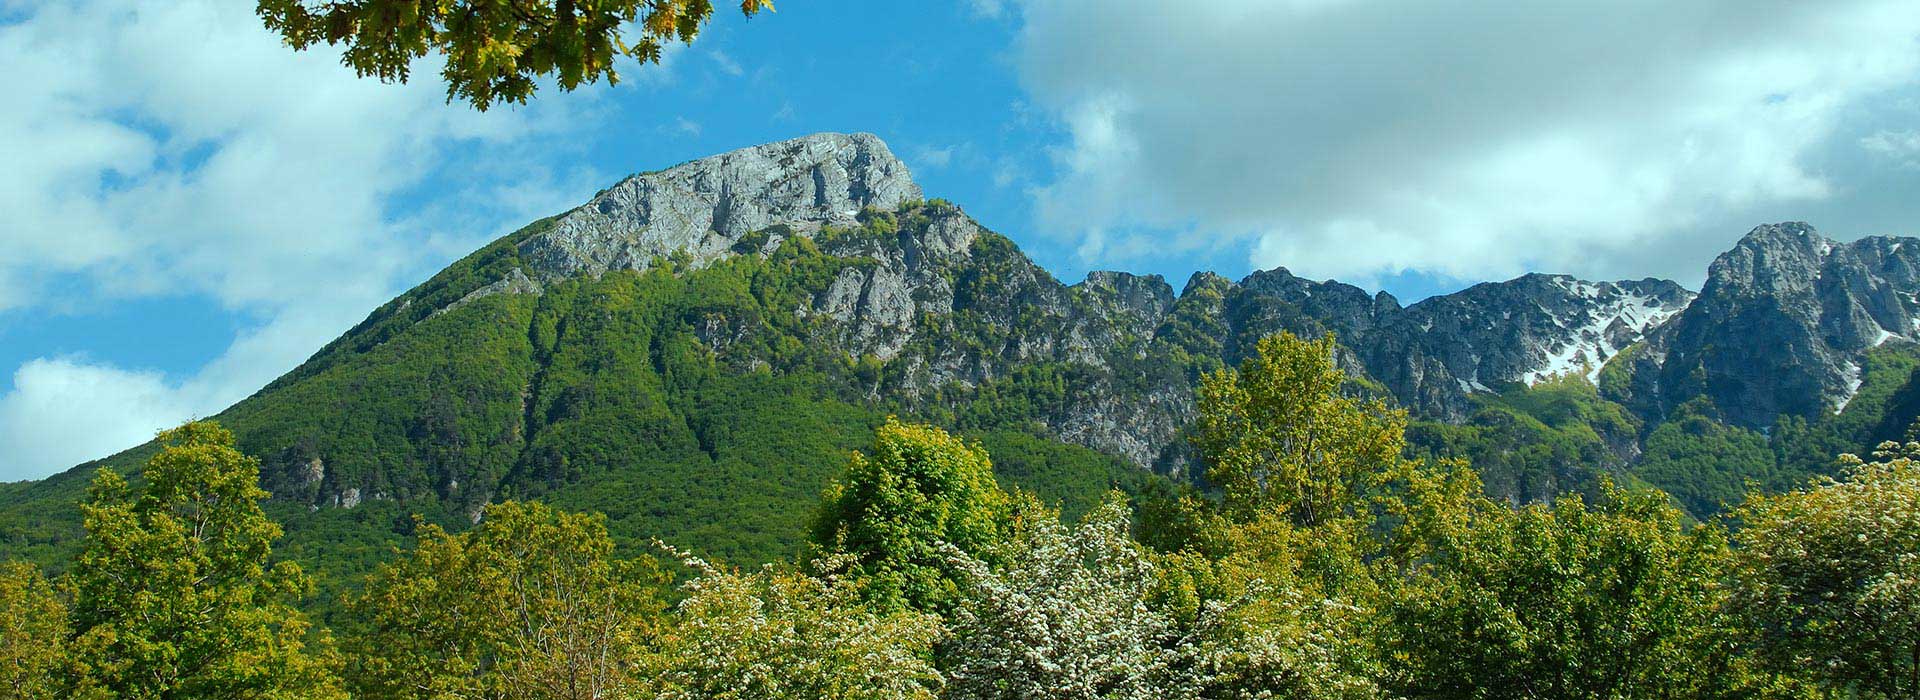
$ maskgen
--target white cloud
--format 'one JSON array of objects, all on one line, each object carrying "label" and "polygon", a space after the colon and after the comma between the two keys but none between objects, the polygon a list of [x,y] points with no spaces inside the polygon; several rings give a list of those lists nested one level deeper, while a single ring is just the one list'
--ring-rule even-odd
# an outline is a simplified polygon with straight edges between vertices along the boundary
[{"label": "white cloud", "polygon": [[157,430],[176,424],[191,411],[176,387],[169,386],[160,373],[128,371],[90,363],[78,358],[36,359],[20,367],[14,374],[14,390],[0,400],[0,439],[6,446],[0,453],[0,481],[33,478],[151,440]]},{"label": "white cloud", "polygon": [[1882,130],[1861,139],[1859,144],[1871,153],[1890,160],[1908,168],[1920,168],[1920,133],[1913,130]]},{"label": "white cloud", "polygon": [[[0,93],[9,97],[0,115],[0,247],[0,308],[27,314],[84,302],[156,295],[201,299],[268,321],[238,336],[220,358],[185,377],[170,377],[68,357],[40,358],[17,369],[14,390],[0,399],[0,478],[39,476],[147,439],[155,429],[216,412],[290,368],[411,281],[512,226],[582,200],[599,179],[589,170],[558,171],[535,164],[533,137],[595,120],[596,89],[568,96],[549,89],[530,107],[476,112],[461,104],[446,105],[435,66],[422,64],[415,83],[399,87],[357,78],[329,50],[291,53],[260,25],[249,4],[212,0],[86,0],[8,3],[0,0]],[[670,66],[634,68],[627,75],[665,81]],[[432,197],[416,192],[438,178]]]},{"label": "white cloud", "polygon": [[952,163],[955,149],[951,146],[936,148],[928,146],[920,146],[913,149],[912,159],[915,165],[927,169],[937,169],[944,168]]},{"label": "white cloud", "polygon": [[745,72],[742,66],[727,54],[720,50],[716,49],[709,52],[709,55],[722,72],[735,77],[742,76]]},{"label": "white cloud", "polygon": [[683,116],[676,117],[675,126],[674,128],[681,132],[691,136],[699,136],[702,131],[702,126],[698,123],[691,120]]},{"label": "white cloud", "polygon": [[1055,154],[1056,177],[1035,192],[1039,228],[1077,236],[1081,252],[1095,262],[1125,262],[1129,251],[1156,250],[1134,239],[1202,230],[1210,240],[1182,245],[1243,245],[1256,266],[1285,265],[1316,276],[1368,277],[1408,270],[1484,279],[1541,267],[1590,274],[1669,273],[1657,251],[1692,235],[1736,236],[1758,220],[1728,224],[1749,208],[1826,199],[1837,187],[1807,156],[1834,140],[1848,110],[1920,80],[1920,13],[1899,1],[1627,3],[1552,5],[1311,0],[1193,3],[1170,0],[1022,0],[1016,63],[1030,96],[1068,135]]},{"label": "white cloud", "polygon": [[[210,0],[147,4],[128,0],[37,4],[27,20],[0,28],[0,72],[13,105],[0,113],[0,150],[9,153],[9,166],[0,173],[0,242],[19,253],[0,262],[16,278],[55,273],[79,275],[91,282],[90,292],[135,295],[159,292],[208,294],[231,306],[277,308],[350,291],[387,289],[398,271],[414,261],[408,242],[383,223],[392,197],[421,182],[451,150],[500,148],[559,117],[534,110],[497,110],[484,115],[444,101],[431,78],[403,87],[357,79],[327,52],[291,54],[243,6]],[[17,292],[0,300],[0,307],[29,304],[32,294]]]}]

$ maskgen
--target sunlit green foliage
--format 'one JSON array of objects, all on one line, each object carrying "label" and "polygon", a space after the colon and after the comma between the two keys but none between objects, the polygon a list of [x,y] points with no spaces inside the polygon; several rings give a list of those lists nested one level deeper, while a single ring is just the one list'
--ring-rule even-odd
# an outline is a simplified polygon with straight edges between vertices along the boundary
[{"label": "sunlit green foliage", "polygon": [[1172,619],[1179,643],[1172,675],[1201,698],[1383,698],[1378,682],[1381,661],[1372,638],[1370,602],[1375,590],[1362,553],[1378,545],[1365,535],[1363,522],[1353,517],[1303,528],[1281,512],[1269,511],[1250,522],[1227,525],[1217,533],[1217,556],[1190,549],[1154,557],[1158,582],[1152,603]]},{"label": "sunlit green foliage", "polygon": [[585,700],[616,696],[640,688],[643,648],[663,607],[656,594],[666,579],[650,559],[615,559],[603,516],[565,513],[537,503],[508,502],[489,506],[479,526],[455,536],[428,524],[413,551],[381,569],[346,609],[356,633],[348,645],[351,661],[348,678],[357,698],[468,697]]},{"label": "sunlit green foliage", "polygon": [[[340,676],[358,698],[527,698],[1223,698],[1910,698],[1920,653],[1920,442],[1889,446],[1871,465],[1851,460],[1844,480],[1746,502],[1732,548],[1720,523],[1693,524],[1661,492],[1611,487],[1518,508],[1486,495],[1476,473],[1461,460],[1405,459],[1378,406],[1346,397],[1328,344],[1285,337],[1258,346],[1242,367],[1214,376],[1203,450],[1220,445],[1263,477],[1221,477],[1221,494],[1150,484],[1141,489],[1137,523],[1121,493],[1109,493],[1073,527],[1032,494],[1003,492],[982,447],[933,427],[886,420],[825,496],[812,535],[816,557],[744,573],[674,549],[688,576],[669,607],[665,573],[647,558],[624,558],[606,517],[511,501],[488,505],[464,533],[417,522],[414,546],[383,566],[332,620],[347,642],[344,662],[289,603],[304,585],[295,566],[266,567],[278,529],[261,508],[256,463],[233,449],[231,433],[201,422],[167,433],[136,487],[104,470],[87,505],[88,545],[56,588],[30,565],[0,569],[0,685],[17,697],[341,697]],[[1549,422],[1606,420],[1577,388],[1553,386],[1503,402]],[[1311,493],[1273,489],[1271,475],[1329,466],[1345,486]],[[755,425],[716,423],[693,431],[725,445],[754,445]],[[1315,450],[1244,449],[1312,435],[1369,437],[1315,441]],[[646,377],[665,386],[704,375],[670,369]],[[560,496],[577,482],[563,476],[528,486]],[[1048,450],[1028,445],[1031,473],[1045,473]],[[380,500],[340,514],[393,515]]]},{"label": "sunlit green foliage", "polygon": [[233,448],[233,434],[215,424],[197,421],[161,434],[162,449],[144,465],[145,486],[136,490],[114,472],[101,470],[84,507],[87,538],[65,584],[72,590],[70,697],[202,698],[211,697],[318,698],[339,696],[325,634],[316,648],[308,650],[309,626],[293,605],[309,586],[299,567],[289,563],[270,564],[271,544],[282,532],[261,510],[258,463]]},{"label": "sunlit green foliage", "polygon": [[1235,369],[1208,374],[1199,389],[1195,444],[1203,456],[1208,480],[1223,489],[1229,510],[1243,519],[1268,509],[1286,512],[1298,523],[1309,526],[1336,519],[1353,506],[1367,479],[1398,459],[1404,447],[1405,414],[1373,399],[1356,399],[1340,393],[1345,375],[1334,362],[1335,341],[1331,334],[1310,342],[1285,332],[1260,340],[1256,352]]},{"label": "sunlit green foliage", "polygon": [[1174,667],[1161,646],[1171,639],[1171,619],[1146,604],[1155,584],[1154,569],[1144,550],[1131,539],[1126,504],[1117,497],[1090,512],[1078,528],[1068,529],[1053,512],[1029,500],[1022,501],[1017,519],[1022,525],[999,552],[1002,562],[996,566],[954,550],[962,584],[958,604],[950,617],[952,630],[940,653],[949,681],[946,697],[969,700],[991,700],[1027,698],[1146,699],[1165,693]]},{"label": "sunlit green foliage", "polygon": [[1727,553],[1723,538],[1711,528],[1687,527],[1661,495],[1608,489],[1594,506],[1575,496],[1515,510],[1481,499],[1435,535],[1437,539],[1406,581],[1394,583],[1384,607],[1390,684],[1407,696],[1430,698],[1511,698],[1710,697],[1728,676],[1716,657],[1722,638],[1715,618],[1724,592],[1720,579]]},{"label": "sunlit green foliage", "polygon": [[1740,510],[1738,607],[1747,617],[1766,660],[1783,673],[1804,674],[1823,682],[1839,697],[1909,698],[1920,692],[1920,460],[1920,442],[1886,443],[1873,463],[1848,458],[1841,480],[1819,479],[1803,490],[1775,496],[1757,496]]},{"label": "sunlit green foliage", "polygon": [[987,555],[1006,535],[1010,513],[1006,494],[995,483],[987,453],[936,428],[889,421],[877,429],[870,450],[853,454],[844,477],[827,492],[812,531],[813,542],[821,551],[845,554],[868,599],[881,606],[940,611],[948,609],[958,598],[957,584],[945,545],[974,556]]},{"label": "sunlit green foliage", "polygon": [[0,696],[21,700],[54,700],[61,697],[58,675],[66,660],[69,633],[66,607],[38,567],[22,562],[0,563]]},{"label": "sunlit green foliage", "polygon": [[[305,0],[259,0],[257,11],[268,28],[280,34],[289,46],[301,50],[320,43],[344,46],[342,62],[363,77],[373,76],[384,82],[406,82],[413,62],[435,52],[445,58],[441,74],[447,85],[448,100],[463,99],[481,111],[501,102],[525,103],[542,77],[553,77],[564,91],[605,78],[611,85],[620,79],[614,63],[622,56],[643,63],[658,63],[665,44],[692,41],[713,12],[711,0],[350,0],[316,3]],[[739,7],[748,17],[773,6],[771,0],[744,0]]]},{"label": "sunlit green foliage", "polygon": [[690,555],[683,561],[698,574],[684,586],[685,597],[673,611],[673,623],[647,662],[648,696],[665,700],[782,700],[788,698],[842,698],[848,700],[932,700],[941,686],[941,676],[926,659],[942,628],[938,616],[907,610],[877,611],[862,602],[862,588],[856,581],[831,573],[849,568],[847,563],[829,560],[821,564],[827,571],[817,576],[766,567],[749,575],[722,569]]}]

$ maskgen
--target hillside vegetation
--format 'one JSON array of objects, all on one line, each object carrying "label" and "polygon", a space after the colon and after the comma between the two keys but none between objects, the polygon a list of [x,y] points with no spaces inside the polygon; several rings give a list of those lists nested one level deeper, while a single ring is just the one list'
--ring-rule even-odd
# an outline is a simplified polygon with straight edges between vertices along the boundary
[{"label": "hillside vegetation", "polygon": [[260,461],[243,455],[232,432],[205,421],[164,433],[135,485],[103,468],[81,504],[86,535],[62,575],[17,562],[0,570],[0,686],[17,698],[220,697],[299,698],[1451,698],[1907,698],[1920,690],[1920,442],[1887,443],[1872,463],[1843,456],[1840,479],[1815,479],[1781,495],[1753,495],[1733,513],[1741,526],[1690,522],[1661,492],[1600,482],[1593,497],[1571,495],[1517,508],[1485,495],[1478,473],[1464,459],[1406,459],[1402,412],[1344,392],[1334,344],[1281,334],[1262,340],[1242,364],[1207,375],[1194,442],[1218,494],[1151,488],[1135,499],[1113,491],[1073,518],[1026,490],[1001,487],[988,448],[937,428],[886,419],[847,460],[806,520],[803,547],[763,568],[716,564],[696,547],[657,541],[634,553],[616,542],[608,515],[509,499],[490,504],[459,534],[429,523],[339,602],[345,613],[318,625],[297,608],[312,579],[274,550],[283,533],[261,504]]}]

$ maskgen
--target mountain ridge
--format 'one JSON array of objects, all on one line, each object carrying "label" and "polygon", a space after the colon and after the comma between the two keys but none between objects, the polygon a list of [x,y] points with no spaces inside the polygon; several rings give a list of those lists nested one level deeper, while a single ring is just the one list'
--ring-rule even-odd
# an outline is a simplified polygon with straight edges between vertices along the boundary
[{"label": "mountain ridge", "polygon": [[[1348,348],[1347,369],[1383,385],[1398,403],[1419,415],[1458,422],[1474,411],[1473,397],[1515,383],[1530,385],[1559,374],[1579,373],[1595,384],[1607,363],[1632,346],[1649,345],[1628,368],[1663,388],[1702,384],[1683,369],[1703,363],[1735,363],[1705,355],[1691,335],[1713,334],[1711,319],[1685,313],[1701,297],[1716,305],[1756,280],[1799,295],[1820,275],[1807,272],[1835,253],[1866,245],[1885,256],[1898,253],[1907,239],[1877,238],[1839,245],[1800,222],[1757,227],[1714,263],[1702,295],[1665,279],[1589,281],[1567,275],[1536,272],[1402,305],[1391,295],[1338,282],[1300,278],[1284,267],[1254,271],[1238,280],[1196,271],[1178,293],[1160,276],[1096,270],[1070,286],[1026,260],[1023,281],[1052,287],[1033,299],[1064,310],[1061,294],[1090,296],[1126,313],[1099,319],[1140,337],[1157,333],[1161,321],[1183,306],[1226,317],[1215,347],[1192,341],[1224,362],[1237,361],[1244,342],[1281,329],[1306,334],[1335,332]],[[466,259],[513,250],[510,265],[481,265],[475,278],[453,286],[440,275],[394,299],[307,363],[321,363],[347,339],[370,335],[374,344],[401,329],[368,330],[400,312],[411,312],[413,324],[494,294],[537,294],[554,282],[621,269],[641,272],[670,259],[691,270],[732,255],[767,254],[789,237],[809,237],[828,227],[856,225],[863,212],[888,210],[921,199],[907,166],[874,134],[821,133],[732,151],[628,176],[581,205],[503,238]],[[851,355],[893,360],[913,335],[912,314],[952,312],[950,281],[917,274],[924,256],[960,257],[983,228],[955,208],[960,218],[942,216],[929,238],[902,241],[897,262],[869,274],[847,270],[836,278],[820,308],[804,310],[847,325],[839,346]],[[1912,336],[1916,322],[1912,256],[1896,257],[1906,267],[1892,284],[1870,274],[1852,274],[1878,294],[1875,305],[1831,301],[1848,313],[1837,317],[1858,327],[1862,312],[1882,329],[1876,342]],[[1144,441],[1082,428],[1062,431],[1088,446],[1121,454],[1139,467],[1166,466],[1173,421],[1157,420]],[[1857,353],[1869,346],[1856,341],[1821,349],[1822,377],[1795,376],[1785,391],[1817,391],[1830,403],[1858,373]],[[1030,360],[1042,348],[1064,347],[1067,361],[1104,365],[1086,337],[1113,331],[1080,326],[1057,338],[1024,337],[1013,357]],[[1647,418],[1662,415],[1680,402],[1642,378],[1640,395],[1622,391],[1614,397]],[[1735,422],[1760,428],[1784,412],[1811,413],[1799,404],[1726,407]],[[952,379],[976,385],[992,371],[932,368],[913,394]],[[1906,333],[1885,331],[1881,316],[1895,317]],[[1716,398],[1737,399],[1742,389],[1722,389]],[[1681,319],[1693,331],[1667,329]],[[1776,265],[1784,250],[1798,254]]]},{"label": "mountain ridge", "polygon": [[[1006,479],[1072,503],[1092,503],[1108,488],[1153,474],[1189,480],[1200,472],[1185,437],[1200,376],[1239,361],[1261,336],[1334,334],[1354,391],[1387,397],[1429,425],[1415,443],[1444,456],[1466,435],[1517,466],[1486,466],[1489,486],[1521,501],[1589,487],[1603,473],[1626,481],[1673,420],[1700,417],[1699,399],[1735,438],[1752,443],[1787,418],[1824,422],[1859,391],[1881,404],[1907,406],[1906,377],[1864,376],[1912,366],[1874,355],[1905,347],[1920,327],[1920,249],[1913,239],[1869,238],[1841,245],[1796,222],[1758,227],[1718,260],[1699,294],[1668,280],[1589,281],[1537,272],[1403,305],[1390,294],[1271,268],[1236,279],[1196,271],[1177,292],[1162,276],[1099,270],[1067,285],[950,202],[926,199],[905,166],[872,134],[812,134],[629,176],[581,205],[499,238],[389,301],[300,366],[219,415],[263,461],[263,479],[315,557],[350,543],[359,557],[409,530],[410,512],[458,526],[501,497],[539,497],[608,513],[623,539],[698,537],[743,560],[777,554],[827,477],[880,419],[895,413],[948,426],[989,443]],[[77,471],[0,493],[0,524],[19,518],[35,548],[66,541],[74,519],[46,505],[78,493]],[[1850,428],[1808,453],[1859,444],[1872,431]],[[1738,484],[1756,466],[1709,461],[1705,467]],[[94,463],[132,469],[138,449]],[[1881,431],[1898,417],[1875,414],[1854,421]],[[1784,342],[1735,342],[1764,331]],[[1546,439],[1577,445],[1535,449]],[[1588,387],[1567,394],[1562,378]]]}]

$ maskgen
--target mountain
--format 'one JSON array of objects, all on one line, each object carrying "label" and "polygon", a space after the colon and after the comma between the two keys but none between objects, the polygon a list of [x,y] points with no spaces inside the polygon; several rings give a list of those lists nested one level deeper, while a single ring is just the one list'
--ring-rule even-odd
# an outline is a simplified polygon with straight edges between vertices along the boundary
[{"label": "mountain", "polygon": [[1708,396],[1734,424],[1764,428],[1785,414],[1806,417],[1843,409],[1860,388],[1863,354],[1890,341],[1911,342],[1920,328],[1920,248],[1912,238],[1870,237],[1842,245],[1822,236],[1806,223],[1788,223],[1757,227],[1712,263],[1700,297],[1648,340],[1647,351],[1637,357],[1632,373],[1646,376],[1620,397],[1650,413],[1664,412],[1696,396]]},{"label": "mountain", "polygon": [[[604,513],[625,547],[662,537],[745,563],[789,554],[823,486],[886,415],[899,414],[957,429],[988,447],[1001,477],[1076,511],[1115,487],[1138,491],[1197,474],[1185,437],[1200,375],[1237,362],[1259,338],[1278,331],[1337,335],[1354,390],[1389,397],[1417,418],[1410,436],[1417,452],[1473,458],[1493,491],[1524,501],[1592,487],[1603,476],[1666,487],[1698,514],[1712,511],[1749,477],[1785,484],[1841,450],[1905,425],[1920,389],[1910,385],[1917,282],[1911,240],[1874,238],[1836,245],[1799,223],[1759,228],[1715,262],[1699,295],[1666,280],[1594,282],[1537,273],[1403,306],[1390,295],[1267,269],[1238,280],[1198,272],[1178,292],[1159,276],[1100,271],[1067,285],[949,202],[925,199],[904,165],[874,135],[819,134],[719,155],[629,177],[576,208],[504,236],[394,299],[292,371],[218,416],[263,463],[263,480],[289,533],[284,551],[338,582],[366,569],[422,520],[462,526],[493,500],[530,497]],[[76,501],[95,466],[133,470],[150,445],[38,482],[0,487],[0,552],[50,561],[75,537]]]}]

